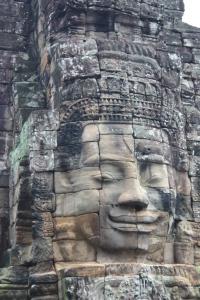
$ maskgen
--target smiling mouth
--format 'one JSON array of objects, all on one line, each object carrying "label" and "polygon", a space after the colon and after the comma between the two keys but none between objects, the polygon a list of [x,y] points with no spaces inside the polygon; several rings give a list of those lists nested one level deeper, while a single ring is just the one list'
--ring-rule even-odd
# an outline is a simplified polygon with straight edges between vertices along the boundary
[{"label": "smiling mouth", "polygon": [[153,229],[155,229],[156,224],[155,224],[159,217],[158,213],[147,211],[146,211],[142,213],[126,214],[116,214],[111,212],[108,216],[108,222],[111,227],[119,231],[130,232],[147,233],[151,233]]}]

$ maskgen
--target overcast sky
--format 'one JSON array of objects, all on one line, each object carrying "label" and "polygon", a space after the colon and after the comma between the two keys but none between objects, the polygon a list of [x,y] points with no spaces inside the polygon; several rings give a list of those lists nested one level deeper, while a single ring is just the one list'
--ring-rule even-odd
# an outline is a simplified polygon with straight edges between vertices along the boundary
[{"label": "overcast sky", "polygon": [[200,0],[184,0],[185,4],[185,13],[183,19],[183,21],[191,25],[198,27],[200,27]]}]

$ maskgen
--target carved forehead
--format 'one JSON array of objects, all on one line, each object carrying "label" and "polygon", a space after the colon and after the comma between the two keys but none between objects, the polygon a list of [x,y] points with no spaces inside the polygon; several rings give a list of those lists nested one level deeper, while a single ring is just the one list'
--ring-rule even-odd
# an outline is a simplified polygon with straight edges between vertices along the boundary
[{"label": "carved forehead", "polygon": [[[82,128],[79,133],[82,135],[82,142],[85,142],[93,140],[95,141],[100,140],[100,135],[102,140],[106,136],[118,136],[118,139],[124,139],[132,136],[132,139],[142,139],[160,142],[169,143],[168,132],[161,128],[151,127],[143,125],[137,125],[130,122],[124,123],[110,122],[96,121],[89,123],[82,123]],[[79,127],[80,125],[81,123],[79,123]]]},{"label": "carved forehead", "polygon": [[[115,123],[96,122],[88,124],[84,124],[82,129],[80,131],[80,143],[82,143],[82,148],[87,157],[87,144],[93,147],[94,143],[96,143],[99,149],[100,159],[105,160],[105,157],[109,158],[111,154],[115,156],[109,159],[117,160],[135,160],[135,156],[138,160],[145,155],[155,154],[163,157],[164,161],[176,166],[177,166],[182,162],[186,163],[188,160],[188,155],[186,149],[181,149],[172,135],[167,131],[165,129],[138,125],[136,125],[129,123],[125,124]],[[89,150],[88,155],[92,154]]]}]

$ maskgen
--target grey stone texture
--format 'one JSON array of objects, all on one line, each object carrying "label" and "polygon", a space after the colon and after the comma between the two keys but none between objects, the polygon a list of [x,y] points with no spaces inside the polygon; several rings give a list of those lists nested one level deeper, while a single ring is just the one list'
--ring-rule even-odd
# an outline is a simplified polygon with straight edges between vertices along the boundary
[{"label": "grey stone texture", "polygon": [[100,300],[128,299],[143,300],[200,299],[200,144],[200,29],[183,23],[184,4],[181,0],[0,0],[0,299],[39,300],[95,299]]}]

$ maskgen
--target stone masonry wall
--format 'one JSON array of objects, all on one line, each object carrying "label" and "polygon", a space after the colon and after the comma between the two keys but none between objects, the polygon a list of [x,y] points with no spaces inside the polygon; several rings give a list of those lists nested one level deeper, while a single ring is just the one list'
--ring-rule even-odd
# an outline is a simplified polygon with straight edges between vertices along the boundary
[{"label": "stone masonry wall", "polygon": [[24,1],[1,1],[0,6],[0,80],[0,122],[1,146],[0,154],[1,152],[0,165],[0,194],[1,228],[0,232],[1,242],[1,257],[4,250],[9,247],[8,233],[9,215],[9,163],[8,159],[10,150],[13,144],[13,128],[14,106],[12,94],[12,81],[15,80],[14,75],[17,61],[19,57],[25,55],[27,40],[26,21],[28,16],[24,6]]}]

